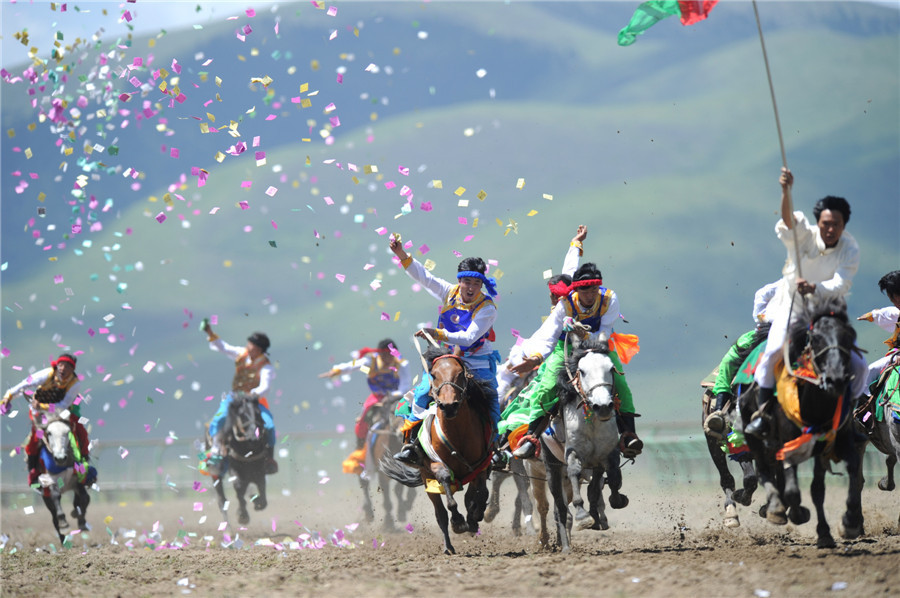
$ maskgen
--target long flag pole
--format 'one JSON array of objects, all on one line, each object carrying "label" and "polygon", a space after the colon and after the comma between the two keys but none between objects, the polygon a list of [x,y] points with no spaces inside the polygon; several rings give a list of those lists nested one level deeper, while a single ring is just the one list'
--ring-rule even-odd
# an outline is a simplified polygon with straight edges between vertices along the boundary
[{"label": "long flag pole", "polygon": [[[773,83],[762,30],[756,0],[752,1],[756,19],[765,67],[767,75],[780,147],[783,166],[787,169],[787,164],[786,155],[782,132]],[[793,209],[791,191],[789,185],[785,191],[792,220],[791,225],[793,236],[795,251],[795,261],[798,278],[802,278],[802,274],[800,261],[799,248],[797,241],[796,222],[793,221]]]}]

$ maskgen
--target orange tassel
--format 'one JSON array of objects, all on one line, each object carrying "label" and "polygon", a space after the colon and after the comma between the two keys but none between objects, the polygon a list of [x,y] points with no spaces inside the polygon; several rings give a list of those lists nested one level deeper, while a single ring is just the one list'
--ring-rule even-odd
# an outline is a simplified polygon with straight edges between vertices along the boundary
[{"label": "orange tassel", "polygon": [[609,339],[609,346],[610,350],[615,350],[619,358],[623,364],[629,363],[632,357],[638,353],[640,349],[639,344],[639,336],[632,334],[628,334],[612,333]]}]

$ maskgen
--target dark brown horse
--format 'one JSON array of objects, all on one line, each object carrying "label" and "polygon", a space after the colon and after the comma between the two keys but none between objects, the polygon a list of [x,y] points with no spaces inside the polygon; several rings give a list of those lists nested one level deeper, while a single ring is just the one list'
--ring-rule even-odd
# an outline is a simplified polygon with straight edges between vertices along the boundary
[{"label": "dark brown horse", "polygon": [[[460,358],[441,349],[429,348],[424,355],[432,380],[430,394],[436,405],[435,413],[424,420],[419,438],[426,456],[425,464],[417,469],[408,467],[387,456],[381,460],[382,470],[395,480],[407,486],[424,486],[433,504],[436,518],[443,535],[443,546],[445,554],[456,554],[449,537],[449,523],[455,533],[476,533],[484,516],[489,494],[486,481],[492,453],[491,446],[492,427],[488,413],[488,400],[494,400],[483,384],[474,378]],[[466,518],[461,515],[453,494],[465,487]],[[441,493],[447,497],[447,507],[443,504]]]},{"label": "dark brown horse", "polygon": [[[811,304],[790,328],[788,338],[790,363],[798,365],[793,379],[777,387],[781,397],[772,408],[772,431],[764,441],[747,436],[747,441],[756,462],[760,482],[767,494],[767,502],[759,512],[771,522],[780,525],[788,523],[801,524],[810,520],[810,510],[802,506],[797,474],[798,464],[811,457],[814,462],[814,476],[810,491],[817,513],[817,546],[823,548],[836,546],[824,514],[825,474],[829,459],[846,462],[849,483],[846,511],[842,520],[842,536],[848,540],[863,534],[863,515],[861,505],[862,472],[860,455],[856,447],[851,418],[853,397],[848,396],[852,373],[851,354],[855,346],[856,334],[849,322],[842,302],[832,301],[818,305]],[[743,421],[749,422],[756,407],[755,387],[738,398]],[[795,392],[796,400],[787,399]]]}]

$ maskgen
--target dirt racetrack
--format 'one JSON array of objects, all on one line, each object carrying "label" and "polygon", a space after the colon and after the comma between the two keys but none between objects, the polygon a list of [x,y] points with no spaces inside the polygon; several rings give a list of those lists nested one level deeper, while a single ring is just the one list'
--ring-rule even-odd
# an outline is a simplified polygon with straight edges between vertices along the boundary
[{"label": "dirt racetrack", "polygon": [[479,536],[452,536],[457,555],[441,555],[439,532],[428,500],[419,495],[408,527],[386,534],[379,523],[353,525],[360,520],[357,489],[343,479],[329,492],[320,489],[301,496],[285,492],[271,496],[267,510],[251,513],[251,523],[235,534],[231,526],[222,529],[209,492],[199,502],[178,498],[152,503],[116,503],[95,501],[88,514],[92,532],[73,536],[72,548],[61,549],[43,505],[37,502],[31,515],[23,505],[33,499],[25,496],[3,510],[2,595],[7,597],[52,595],[83,596],[417,596],[421,595],[488,596],[529,595],[578,596],[823,596],[896,596],[900,588],[900,535],[897,524],[900,503],[897,492],[880,492],[869,479],[863,496],[866,536],[845,542],[836,533],[846,494],[842,478],[829,477],[827,511],[838,548],[821,550],[815,548],[815,523],[777,528],[758,517],[759,492],[752,506],[740,509],[742,527],[733,530],[722,527],[719,489],[686,484],[665,486],[651,479],[625,478],[631,505],[620,511],[607,510],[611,527],[606,531],[575,531],[570,555],[539,548],[535,535],[516,537],[511,532],[512,483],[503,485],[503,510],[492,523],[483,523]]}]

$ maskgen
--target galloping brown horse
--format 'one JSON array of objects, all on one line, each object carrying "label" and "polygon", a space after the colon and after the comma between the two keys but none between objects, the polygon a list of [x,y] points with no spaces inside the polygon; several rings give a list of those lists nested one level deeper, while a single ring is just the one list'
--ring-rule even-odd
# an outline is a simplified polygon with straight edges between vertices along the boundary
[{"label": "galloping brown horse", "polygon": [[[432,379],[430,394],[436,405],[435,413],[425,418],[418,438],[426,455],[425,464],[416,469],[408,467],[387,456],[381,462],[382,469],[392,478],[407,486],[425,486],[434,507],[435,515],[443,535],[445,554],[455,554],[448,531],[448,522],[455,533],[477,533],[479,522],[483,519],[488,499],[487,474],[491,459],[491,444],[492,428],[488,413],[488,401],[493,399],[482,383],[474,378],[460,358],[442,349],[430,348],[424,354]],[[461,515],[453,493],[465,488],[466,518]],[[441,493],[447,496],[446,509],[441,498]]]}]

